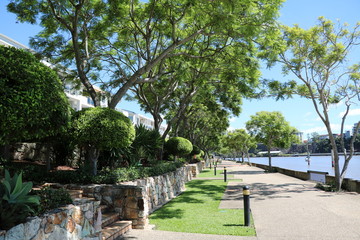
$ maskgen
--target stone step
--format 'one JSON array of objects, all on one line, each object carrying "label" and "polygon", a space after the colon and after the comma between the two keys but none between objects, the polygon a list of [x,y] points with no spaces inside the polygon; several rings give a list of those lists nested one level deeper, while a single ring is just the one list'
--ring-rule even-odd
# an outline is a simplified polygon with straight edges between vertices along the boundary
[{"label": "stone step", "polygon": [[119,220],[120,214],[115,212],[111,212],[107,213],[102,213],[102,228],[106,227],[106,226],[110,225],[115,222]]},{"label": "stone step", "polygon": [[101,211],[103,214],[111,211],[110,207],[106,205],[101,205],[99,206],[101,210]]},{"label": "stone step", "polygon": [[128,231],[131,230],[132,222],[130,221],[117,221],[108,226],[103,228],[102,231],[102,240],[114,240],[118,237],[124,234]]},{"label": "stone step", "polygon": [[78,198],[82,198],[83,196],[83,190],[67,190],[69,193],[71,198],[73,199]]}]

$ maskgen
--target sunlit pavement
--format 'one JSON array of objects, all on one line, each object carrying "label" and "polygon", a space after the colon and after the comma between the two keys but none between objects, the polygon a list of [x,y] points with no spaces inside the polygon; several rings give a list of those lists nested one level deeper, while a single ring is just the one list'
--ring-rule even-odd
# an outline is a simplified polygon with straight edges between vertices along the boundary
[{"label": "sunlit pavement", "polygon": [[262,240],[281,239],[292,240],[314,239],[335,240],[360,239],[360,195],[356,193],[330,193],[315,189],[314,183],[301,180],[277,173],[265,173],[262,169],[248,166],[229,161],[223,161],[218,165],[218,169],[227,168],[228,174],[234,175],[234,178],[243,179],[243,182],[229,182],[228,188],[220,204],[220,208],[243,208],[242,195],[242,187],[246,185],[250,186],[251,197],[250,204],[256,230],[258,236],[254,237],[222,236],[201,234],[179,233],[151,230],[132,230],[120,239],[143,239],[170,240],[221,239],[228,240],[257,239]]}]

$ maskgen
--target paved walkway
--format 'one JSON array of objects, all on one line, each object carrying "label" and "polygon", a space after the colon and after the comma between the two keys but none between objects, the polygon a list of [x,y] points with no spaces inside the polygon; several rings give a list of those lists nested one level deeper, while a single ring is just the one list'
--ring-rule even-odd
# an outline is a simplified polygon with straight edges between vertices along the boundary
[{"label": "paved walkway", "polygon": [[228,240],[270,240],[274,239],[299,240],[309,239],[339,240],[337,239],[345,240],[360,239],[360,195],[355,193],[330,193],[315,189],[313,183],[286,176],[278,173],[266,173],[261,169],[255,167],[245,166],[241,166],[232,162],[224,161],[219,167],[227,166],[228,174],[234,174],[234,177],[243,179],[243,182],[229,182],[228,188],[219,207],[222,208],[243,208],[242,195],[242,186],[249,185],[251,190],[251,208],[257,235],[256,237],[246,237],[180,233],[151,230],[132,230],[121,239],[136,239],[141,240],[145,239],[168,240]]}]

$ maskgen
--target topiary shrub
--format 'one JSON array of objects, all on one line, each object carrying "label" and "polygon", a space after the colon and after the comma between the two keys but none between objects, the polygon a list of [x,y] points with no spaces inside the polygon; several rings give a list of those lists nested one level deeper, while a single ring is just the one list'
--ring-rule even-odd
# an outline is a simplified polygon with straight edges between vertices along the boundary
[{"label": "topiary shrub", "polygon": [[191,153],[193,149],[193,147],[192,143],[188,140],[184,138],[180,137],[175,137],[171,138],[166,142],[165,147],[168,153],[173,155],[176,156],[183,156],[187,155]]},{"label": "topiary shrub", "polygon": [[0,45],[0,130],[0,146],[22,141],[32,141],[54,136],[63,131],[69,120],[70,110],[70,106],[63,89],[63,85],[59,79],[56,72],[43,64],[29,52],[14,48],[5,47]]},{"label": "topiary shrub", "polygon": [[75,142],[87,150],[87,158],[92,164],[92,174],[97,175],[97,161],[101,150],[109,150],[112,148],[121,148],[128,147],[133,142],[135,135],[135,131],[130,119],[121,113],[115,110],[107,108],[95,107],[97,108],[89,108],[76,113],[73,123],[73,131]]}]

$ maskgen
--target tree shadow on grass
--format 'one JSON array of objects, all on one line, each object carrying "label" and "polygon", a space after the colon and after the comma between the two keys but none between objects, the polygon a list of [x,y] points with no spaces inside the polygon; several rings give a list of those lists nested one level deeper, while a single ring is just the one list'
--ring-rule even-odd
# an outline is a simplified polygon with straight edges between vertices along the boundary
[{"label": "tree shadow on grass", "polygon": [[184,211],[185,210],[179,209],[169,209],[165,207],[160,210],[157,211],[151,215],[151,219],[168,219],[175,218],[180,219],[183,217]]}]

